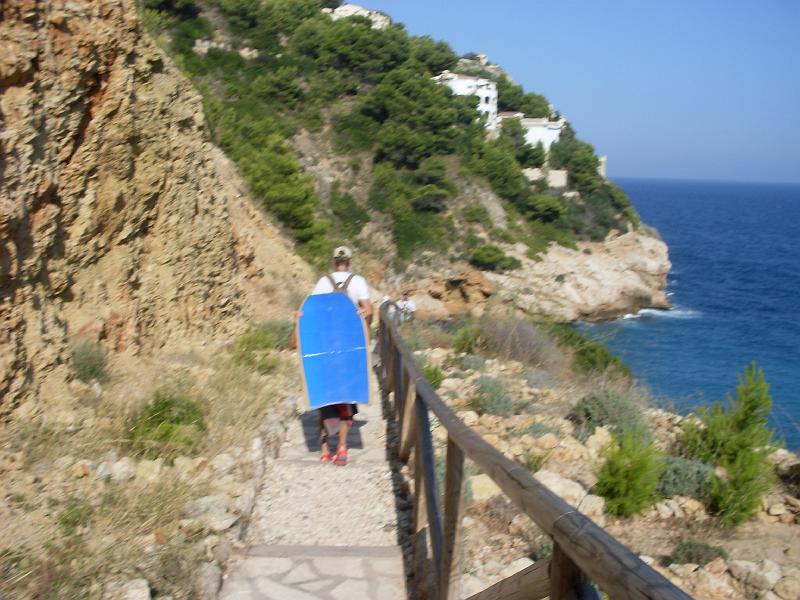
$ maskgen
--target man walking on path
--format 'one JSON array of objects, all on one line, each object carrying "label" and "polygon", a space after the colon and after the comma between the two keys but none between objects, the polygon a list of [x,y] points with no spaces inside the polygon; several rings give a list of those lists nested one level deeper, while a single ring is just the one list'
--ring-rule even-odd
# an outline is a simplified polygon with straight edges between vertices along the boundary
[{"label": "man walking on path", "polygon": [[[338,292],[346,293],[356,306],[359,314],[366,320],[368,327],[371,323],[373,312],[367,284],[363,277],[350,272],[352,252],[347,246],[339,246],[333,252],[334,271],[320,278],[313,290],[311,295]],[[343,466],[347,465],[347,436],[357,410],[357,405],[353,403],[342,403],[320,407],[320,420],[321,462],[332,462],[336,465]],[[328,440],[330,432],[335,431],[338,424],[339,440],[335,455],[331,454]],[[296,345],[297,323],[301,313],[295,312],[295,333],[292,338]]]}]

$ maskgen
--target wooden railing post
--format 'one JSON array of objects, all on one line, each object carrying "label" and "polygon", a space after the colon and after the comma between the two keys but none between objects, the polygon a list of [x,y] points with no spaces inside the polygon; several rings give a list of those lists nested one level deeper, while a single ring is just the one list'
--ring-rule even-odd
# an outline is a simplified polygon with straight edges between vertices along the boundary
[{"label": "wooden railing post", "polygon": [[[429,591],[430,576],[428,549],[428,515],[425,488],[425,470],[418,430],[414,425],[415,434],[414,438],[414,480],[413,527],[414,537],[413,541],[414,553],[414,577],[418,591],[422,590]],[[411,406],[417,402],[409,402]]]},{"label": "wooden railing post", "polygon": [[[407,461],[409,457],[414,440],[414,433],[416,429],[416,419],[414,419],[414,409],[417,403],[422,402],[413,386],[409,377],[404,373],[401,379],[403,383],[402,397],[403,397],[400,419],[400,436],[398,453],[399,457],[402,461]],[[407,393],[404,391],[408,389]]]},{"label": "wooden railing post", "polygon": [[554,541],[550,567],[550,600],[590,600],[583,594],[589,585],[585,576],[580,569],[563,551],[558,543]]},{"label": "wooden railing post", "polygon": [[458,598],[460,593],[461,561],[461,520],[463,504],[464,454],[452,438],[448,436],[445,479],[443,542],[443,549],[439,590],[441,600],[454,600]]}]

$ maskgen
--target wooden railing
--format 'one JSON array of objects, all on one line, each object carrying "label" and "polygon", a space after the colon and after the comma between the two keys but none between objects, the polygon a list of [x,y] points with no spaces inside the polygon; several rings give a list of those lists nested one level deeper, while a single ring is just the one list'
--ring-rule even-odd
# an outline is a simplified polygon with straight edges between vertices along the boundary
[{"label": "wooden railing", "polygon": [[[597,598],[596,585],[614,599],[690,600],[689,596],[650,567],[614,538],[531,476],[527,469],[507,458],[463,422],[443,402],[418,369],[409,350],[400,335],[393,318],[400,313],[392,302],[382,304],[378,343],[380,357],[379,376],[384,399],[392,398],[390,405],[399,427],[398,456],[406,463],[413,454],[413,517],[414,565],[416,580],[427,598],[450,600],[458,598],[461,571],[460,526],[463,499],[465,458],[470,459],[497,484],[512,502],[553,539],[553,555],[533,565],[473,596],[469,600],[535,600],[549,596],[551,600]],[[434,414],[447,433],[446,462],[443,500],[441,504],[436,473],[435,452],[430,429],[429,412]]]}]

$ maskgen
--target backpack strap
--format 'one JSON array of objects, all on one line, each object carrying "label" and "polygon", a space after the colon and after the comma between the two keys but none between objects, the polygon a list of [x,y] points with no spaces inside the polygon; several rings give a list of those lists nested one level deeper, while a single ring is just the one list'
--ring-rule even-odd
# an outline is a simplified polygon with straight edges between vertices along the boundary
[{"label": "backpack strap", "polygon": [[336,283],[334,279],[331,274],[327,274],[326,276],[330,282],[333,288],[333,291],[336,292],[346,293],[349,285],[352,280],[355,276],[352,272],[344,281],[340,283]]},{"label": "backpack strap", "polygon": [[356,276],[352,272],[342,284],[341,289],[341,291],[346,292],[350,283],[353,279]]}]

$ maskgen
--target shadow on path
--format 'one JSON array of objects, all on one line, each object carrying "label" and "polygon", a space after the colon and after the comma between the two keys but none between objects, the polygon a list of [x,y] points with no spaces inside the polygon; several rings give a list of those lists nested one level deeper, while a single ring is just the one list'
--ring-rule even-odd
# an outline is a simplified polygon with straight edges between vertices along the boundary
[{"label": "shadow on path", "polygon": [[[319,430],[319,412],[316,410],[312,410],[301,415],[300,420],[304,439],[306,447],[309,452],[318,452],[321,450]],[[365,420],[360,420],[358,414],[354,419],[353,424],[348,433],[347,440],[348,448],[355,449],[364,449],[363,440],[359,429],[367,424]],[[339,437],[338,432],[330,436],[329,446],[333,449],[337,447]]]}]

